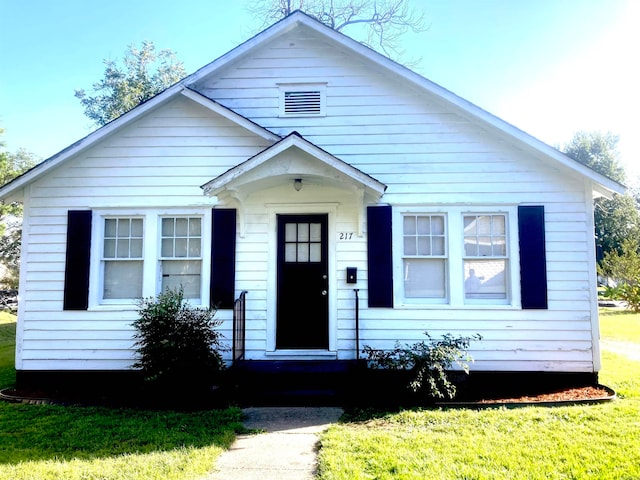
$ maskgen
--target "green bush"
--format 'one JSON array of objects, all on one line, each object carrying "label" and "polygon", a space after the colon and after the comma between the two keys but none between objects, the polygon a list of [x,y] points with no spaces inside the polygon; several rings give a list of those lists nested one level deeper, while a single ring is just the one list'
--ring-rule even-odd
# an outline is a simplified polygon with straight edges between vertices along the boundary
[{"label": "green bush", "polygon": [[149,297],[138,300],[139,318],[132,324],[136,329],[136,348],[139,358],[133,367],[141,369],[146,381],[163,388],[177,388],[190,391],[210,389],[225,366],[220,352],[224,350],[222,343],[222,334],[215,329],[222,323],[214,318],[216,311],[212,309],[196,308],[185,302],[182,289],[174,290],[167,290],[156,297]]},{"label": "green bush", "polygon": [[627,308],[635,312],[640,312],[640,257],[638,240],[634,239],[625,239],[622,245],[622,253],[620,254],[614,250],[605,254],[603,259],[598,266],[599,274],[613,280],[616,286],[606,286],[604,294],[609,298],[626,302]]},{"label": "green bush", "polygon": [[367,357],[369,368],[386,370],[405,371],[409,373],[408,388],[413,392],[431,398],[444,399],[453,399],[456,393],[456,387],[451,378],[450,369],[455,364],[461,367],[464,372],[468,374],[469,368],[467,364],[473,360],[467,351],[472,340],[481,340],[482,337],[478,334],[468,337],[461,336],[455,337],[450,334],[443,335],[442,340],[433,340],[428,332],[424,332],[428,340],[409,345],[401,346],[398,341],[391,351],[376,349],[369,346],[364,346],[363,352]]}]

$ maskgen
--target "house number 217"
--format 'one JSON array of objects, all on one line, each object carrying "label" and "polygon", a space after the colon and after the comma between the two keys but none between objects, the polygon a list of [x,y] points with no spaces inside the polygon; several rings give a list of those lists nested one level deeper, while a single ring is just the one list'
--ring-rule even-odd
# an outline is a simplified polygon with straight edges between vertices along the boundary
[{"label": "house number 217", "polygon": [[354,232],[339,232],[339,240],[352,240],[354,234],[352,233]]}]

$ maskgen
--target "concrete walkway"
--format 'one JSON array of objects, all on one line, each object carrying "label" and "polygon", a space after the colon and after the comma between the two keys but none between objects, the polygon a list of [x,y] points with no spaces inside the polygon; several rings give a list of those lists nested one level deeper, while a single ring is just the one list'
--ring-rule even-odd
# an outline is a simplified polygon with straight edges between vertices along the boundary
[{"label": "concrete walkway", "polygon": [[266,432],[239,436],[230,449],[219,457],[215,471],[206,480],[311,480],[315,477],[318,435],[332,423],[337,422],[343,412],[342,408],[332,407],[255,407],[242,410],[245,416],[244,425],[249,429],[258,429]]}]

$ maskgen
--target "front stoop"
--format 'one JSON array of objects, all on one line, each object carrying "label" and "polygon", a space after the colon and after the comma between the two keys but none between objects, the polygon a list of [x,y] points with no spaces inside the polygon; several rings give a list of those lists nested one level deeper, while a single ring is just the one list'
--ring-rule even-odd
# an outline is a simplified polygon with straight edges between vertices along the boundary
[{"label": "front stoop", "polygon": [[288,406],[334,406],[347,404],[356,393],[353,389],[362,370],[361,363],[355,360],[263,361],[236,361],[229,371],[229,387],[234,391],[233,396],[242,406],[267,406],[271,405]]}]

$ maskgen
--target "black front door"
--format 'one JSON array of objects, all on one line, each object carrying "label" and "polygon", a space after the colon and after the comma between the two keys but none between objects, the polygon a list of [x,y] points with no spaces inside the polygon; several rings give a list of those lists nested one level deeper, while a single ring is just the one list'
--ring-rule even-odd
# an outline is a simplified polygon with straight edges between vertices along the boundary
[{"label": "black front door", "polygon": [[327,215],[278,215],[277,290],[277,314],[276,347],[280,349],[328,349],[328,278]]}]

